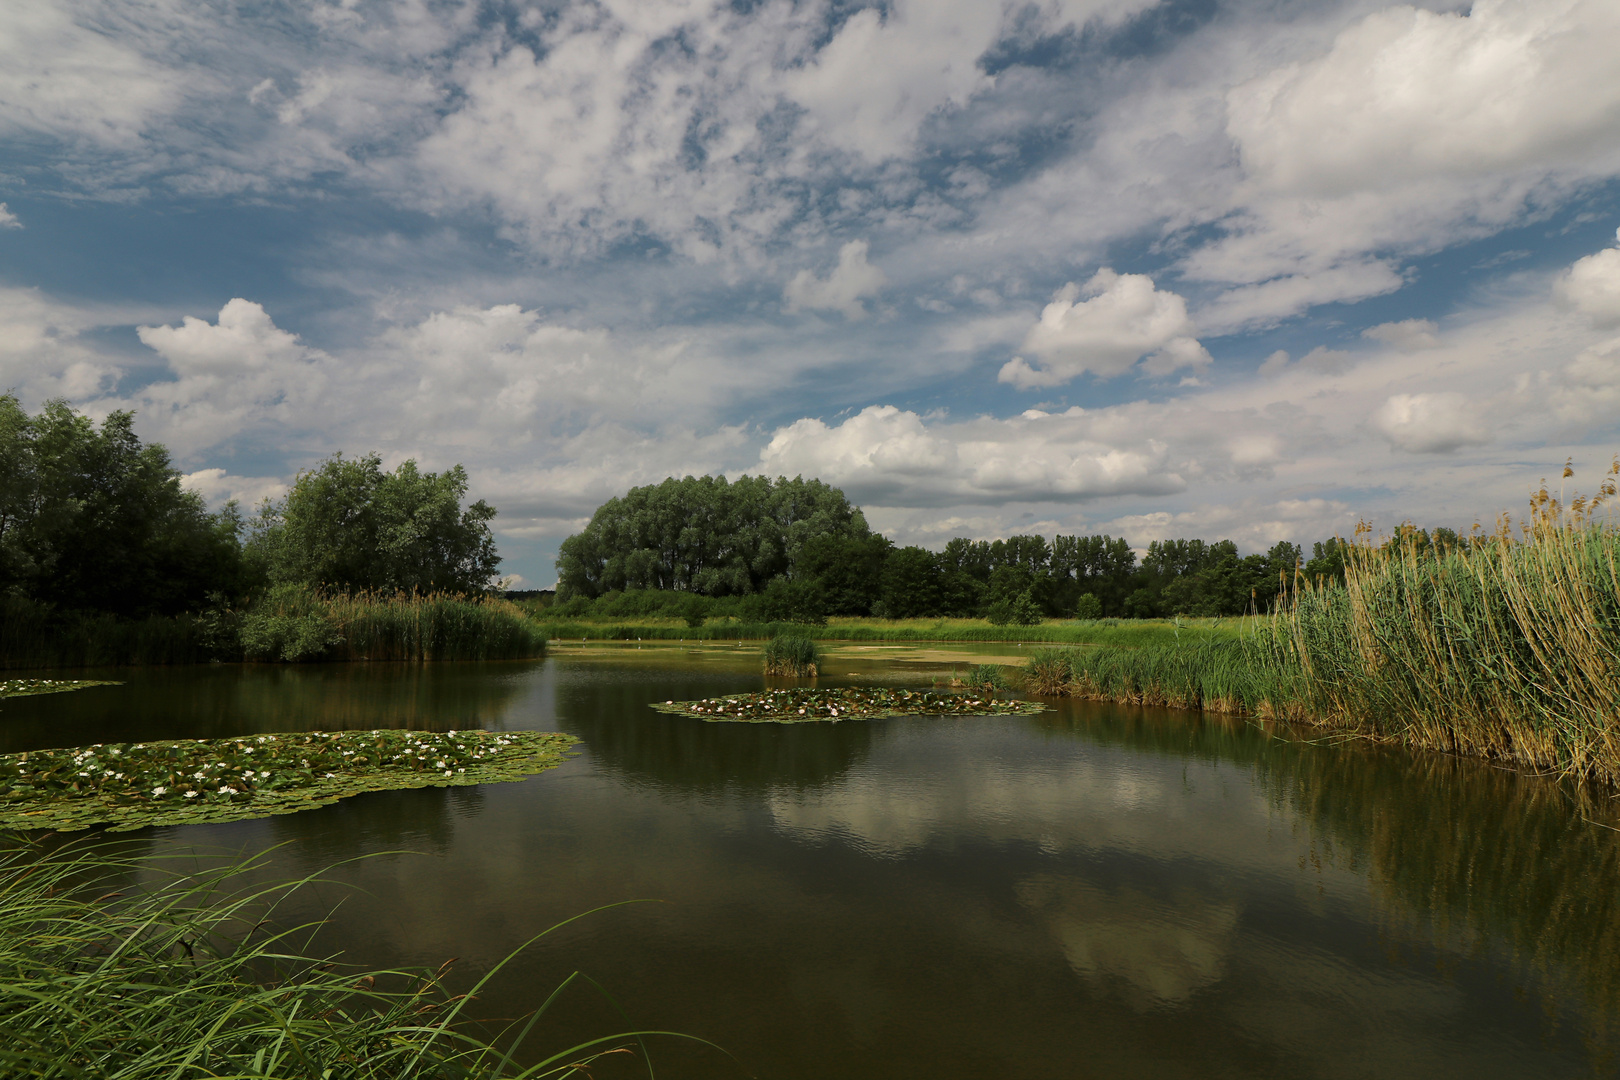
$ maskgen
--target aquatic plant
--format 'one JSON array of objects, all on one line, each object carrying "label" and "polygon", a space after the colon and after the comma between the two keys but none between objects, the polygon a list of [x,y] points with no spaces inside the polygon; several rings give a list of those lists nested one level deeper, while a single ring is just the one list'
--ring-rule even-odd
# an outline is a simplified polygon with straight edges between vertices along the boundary
[{"label": "aquatic plant", "polygon": [[534,732],[453,731],[444,733],[386,730],[354,732],[312,732],[217,739],[105,744],[69,749],[39,750],[0,756],[0,828],[75,830],[106,823],[113,832],[150,826],[232,821],[297,812],[368,791],[479,784],[523,779],[559,765],[576,740],[568,735]]},{"label": "aquatic plant", "polygon": [[812,639],[801,634],[780,634],[771,638],[763,652],[764,673],[768,675],[778,675],[813,678],[817,676],[821,659],[818,647]]},{"label": "aquatic plant", "polygon": [[1073,649],[1039,648],[1031,652],[1025,668],[1025,685],[1030,692],[1044,696],[1059,696],[1074,677]]},{"label": "aquatic plant", "polygon": [[515,605],[507,601],[450,594],[325,594],[298,587],[278,588],[244,617],[242,627],[243,648],[247,659],[292,661],[311,659],[401,661],[514,659],[543,654],[548,636]]},{"label": "aquatic plant", "polygon": [[[453,960],[432,969],[363,970],[302,952],[314,924],[280,927],[274,921],[278,906],[315,878],[265,886],[246,883],[268,862],[264,855],[211,872],[175,871],[158,856],[128,857],[111,844],[73,846],[56,852],[8,839],[0,855],[0,1072],[10,1078],[118,1077],[122,1080],[250,1076],[288,1080],[484,1080],[578,1076],[605,1053],[644,1049],[644,1031],[584,1039],[548,1054],[523,1045],[546,1007],[579,978],[577,971],[552,992],[539,1012],[508,1025],[493,1041],[469,1022],[468,1007],[514,957],[500,960],[464,993],[452,994],[445,984]],[[538,1061],[519,1065],[519,1052]]]},{"label": "aquatic plant", "polygon": [[970,667],[966,674],[958,679],[953,679],[953,684],[986,693],[1011,689],[1011,683],[1003,667],[997,664],[981,664]]},{"label": "aquatic plant", "polygon": [[824,689],[792,688],[682,702],[668,701],[650,705],[656,711],[714,721],[770,722],[789,723],[877,718],[904,715],[989,715],[1036,714],[1046,710],[1039,702],[998,699],[981,694],[955,694],[906,689],[845,687]]},{"label": "aquatic plant", "polygon": [[1363,533],[1344,549],[1345,584],[1297,578],[1276,615],[1240,641],[1176,648],[1086,650],[1075,655],[1070,693],[1104,699],[1238,712],[1303,722],[1403,745],[1505,761],[1519,767],[1620,785],[1620,531],[1593,518],[1594,509],[1615,493],[1619,458],[1594,499],[1574,498],[1566,507],[1543,486],[1516,535],[1505,518],[1496,532],[1440,551],[1419,543],[1410,529],[1376,546]]},{"label": "aquatic plant", "polygon": [[120,682],[108,680],[57,680],[37,678],[26,678],[22,679],[0,680],[0,698],[31,696],[44,694],[64,692],[104,685],[121,685]]}]

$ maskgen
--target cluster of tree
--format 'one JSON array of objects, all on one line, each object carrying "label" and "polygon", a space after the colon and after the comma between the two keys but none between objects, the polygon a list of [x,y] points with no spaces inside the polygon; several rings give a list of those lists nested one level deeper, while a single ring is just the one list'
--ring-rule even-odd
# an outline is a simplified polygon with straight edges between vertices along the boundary
[{"label": "cluster of tree", "polygon": [[819,621],[829,616],[874,615],[882,617],[988,616],[997,622],[1033,622],[1042,617],[1229,615],[1268,610],[1296,571],[1343,578],[1344,541],[1317,543],[1309,562],[1296,544],[1279,543],[1264,554],[1242,556],[1232,541],[1173,540],[1152,543],[1141,560],[1124,539],[1107,536],[1021,535],[994,541],[954,538],[939,553],[915,546],[898,548],[870,529],[842,492],[815,480],[687,478],[634,489],[600,507],[584,531],[564,541],[560,552],[557,615],[735,614],[747,618]]},{"label": "cluster of tree", "polygon": [[283,500],[265,502],[250,521],[232,503],[210,514],[202,497],[184,488],[162,445],[144,444],[133,431],[133,413],[115,411],[98,425],[59,400],[31,416],[12,395],[0,396],[0,594],[40,602],[65,611],[100,612],[134,618],[240,605],[279,584],[340,591],[477,592],[490,588],[499,560],[488,524],[496,510],[481,501],[462,508],[468,481],[460,465],[443,473],[422,473],[411,460],[386,473],[376,455],[350,460],[340,454],[301,474]]}]

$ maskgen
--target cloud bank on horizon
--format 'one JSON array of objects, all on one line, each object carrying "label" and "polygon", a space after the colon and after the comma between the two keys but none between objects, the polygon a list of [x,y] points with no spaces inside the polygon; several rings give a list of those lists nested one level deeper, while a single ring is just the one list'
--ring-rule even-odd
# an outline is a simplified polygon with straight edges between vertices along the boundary
[{"label": "cloud bank on horizon", "polygon": [[1620,442],[1620,9],[1612,0],[1495,0],[1394,4],[1364,0],[1008,0],[712,2],[708,0],[301,0],[252,6],[192,0],[17,0],[0,11],[0,381],[31,405],[59,396],[94,414],[128,407],[211,499],[273,496],[300,469],[339,449],[469,468],[477,494],[494,502],[509,568],[548,583],[556,544],[606,497],[674,473],[804,473],[841,485],[900,543],[1045,530],[1234,539],[1247,548],[1408,520],[1465,527],[1521,505],[1530,486],[1571,456],[1595,480]]}]

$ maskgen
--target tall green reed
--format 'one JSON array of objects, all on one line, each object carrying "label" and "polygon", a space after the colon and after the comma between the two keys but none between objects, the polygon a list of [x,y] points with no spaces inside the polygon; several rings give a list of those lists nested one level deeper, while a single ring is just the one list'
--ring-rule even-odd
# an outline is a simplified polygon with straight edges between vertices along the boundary
[{"label": "tall green reed", "polygon": [[[0,854],[0,1070],[7,1077],[127,1080],[236,1077],[470,1080],[582,1076],[602,1054],[638,1047],[646,1031],[586,1039],[520,1066],[517,1057],[540,1012],[487,1040],[466,1015],[467,1006],[512,957],[497,964],[465,993],[451,994],[443,984],[449,962],[436,970],[353,970],[302,949],[313,926],[275,926],[276,907],[313,878],[266,886],[245,884],[263,864],[263,856],[207,872],[169,870],[157,856],[124,856],[112,845],[91,843],[50,851],[13,836]],[[551,994],[549,1005],[578,975]]]},{"label": "tall green reed", "polygon": [[1496,532],[1439,552],[1423,544],[1410,528],[1380,546],[1360,534],[1347,555],[1345,585],[1297,578],[1274,614],[1241,641],[1173,648],[1087,650],[1075,655],[1069,693],[1112,700],[1222,710],[1307,723],[1408,746],[1500,760],[1521,768],[1620,785],[1620,531],[1595,519],[1594,509],[1614,494],[1619,459],[1595,498],[1563,505],[1543,487],[1516,534],[1505,519]]}]

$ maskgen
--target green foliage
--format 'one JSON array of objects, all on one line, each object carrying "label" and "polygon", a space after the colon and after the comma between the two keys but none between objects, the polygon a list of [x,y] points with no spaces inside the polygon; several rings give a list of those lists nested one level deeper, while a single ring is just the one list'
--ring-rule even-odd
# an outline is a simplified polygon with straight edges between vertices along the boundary
[{"label": "green foliage", "polygon": [[189,614],[167,617],[153,615],[142,619],[130,619],[104,613],[68,611],[19,597],[0,596],[0,669],[60,668],[203,663],[214,658],[201,619]]},{"label": "green foliage", "polygon": [[818,675],[821,658],[820,652],[814,640],[800,634],[786,634],[773,637],[766,645],[763,651],[764,674],[814,678]]},{"label": "green foliage", "polygon": [[489,526],[497,511],[481,500],[462,508],[469,482],[460,464],[443,473],[420,473],[414,461],[406,461],[391,473],[384,472],[377,454],[349,460],[338,454],[299,476],[282,502],[265,502],[251,526],[248,555],[273,583],[319,587],[339,591],[376,591],[476,593],[487,590],[500,562]]},{"label": "green foliage", "polygon": [[862,539],[871,535],[863,516],[839,490],[815,480],[747,477],[729,483],[724,477],[685,477],[635,489],[598,507],[585,529],[564,541],[558,554],[559,599],[598,597],[608,592],[647,589],[690,591],[712,596],[741,595],[763,591],[775,577],[796,577],[799,554],[806,544],[822,535]]},{"label": "green foliage", "polygon": [[184,490],[163,446],[142,444],[133,431],[133,413],[113,412],[98,427],[61,400],[49,402],[37,416],[29,416],[12,395],[0,395],[0,595],[30,599],[67,611],[97,611],[133,619],[175,614],[201,606],[210,590],[237,594],[247,585],[239,543],[240,519],[233,505],[211,516],[198,494]]},{"label": "green foliage", "polygon": [[1045,696],[1055,696],[1063,693],[1074,678],[1075,672],[1074,661],[1075,649],[1038,648],[1032,651],[1027,662],[1025,674],[1025,683],[1030,692]]},{"label": "green foliage", "polygon": [[1103,609],[1101,599],[1094,593],[1083,593],[1076,602],[1075,613],[1075,619],[1093,621],[1103,617]]},{"label": "green foliage", "polygon": [[779,577],[771,581],[762,592],[741,598],[734,609],[739,618],[756,623],[789,622],[810,625],[825,625],[827,621],[827,600],[816,582],[794,581]]},{"label": "green foliage", "polygon": [[820,595],[826,615],[841,616],[870,614],[880,601],[887,562],[893,549],[892,543],[879,534],[859,535],[824,533],[809,539],[803,544],[792,571],[793,581],[814,589]]},{"label": "green foliage", "polygon": [[[138,1080],[214,1077],[257,1077],[272,1080],[482,1080],[577,1077],[604,1053],[641,1044],[640,1033],[589,1039],[549,1055],[523,1069],[512,1058],[535,1021],[514,1022],[491,1041],[469,1023],[465,1011],[513,957],[495,963],[465,994],[452,996],[440,981],[449,968],[366,971],[303,953],[315,925],[278,926],[276,911],[312,879],[264,886],[248,884],[263,870],[264,859],[243,860],[212,872],[199,872],[190,856],[175,870],[172,858],[127,856],[125,847],[80,845],[51,849],[11,841],[0,858],[0,1070],[8,1077],[98,1077]],[[548,1005],[575,979],[572,975],[548,998]],[[148,888],[132,888],[131,881],[152,881]]]},{"label": "green foliage", "polygon": [[84,748],[41,750],[0,756],[0,828],[74,830],[105,823],[118,832],[158,825],[234,821],[297,812],[364,792],[519,780],[559,765],[573,737],[549,733],[468,731],[441,733],[387,730],[92,745]]},{"label": "green foliage", "polygon": [[963,686],[985,693],[1009,690],[1011,685],[1002,666],[995,664],[983,664],[973,666],[960,681]]},{"label": "green foliage", "polygon": [[846,687],[826,689],[792,688],[682,702],[668,701],[650,706],[656,711],[720,722],[758,722],[791,723],[869,719],[906,715],[1031,715],[1046,711],[1041,703],[990,698],[979,694],[953,694],[907,689]]},{"label": "green foliage", "polygon": [[283,584],[276,587],[241,619],[240,634],[241,647],[246,660],[299,662],[322,659],[345,640],[331,615],[329,606],[311,590],[299,585]]},{"label": "green foliage", "polygon": [[681,616],[689,628],[697,628],[703,626],[708,616],[709,610],[709,605],[706,599],[697,595],[692,595],[687,597],[681,606]]},{"label": "green foliage", "polygon": [[1012,594],[1005,594],[995,599],[989,604],[986,614],[992,625],[1001,626],[1015,625],[1024,626],[1038,625],[1041,620],[1041,611],[1029,589]]}]

